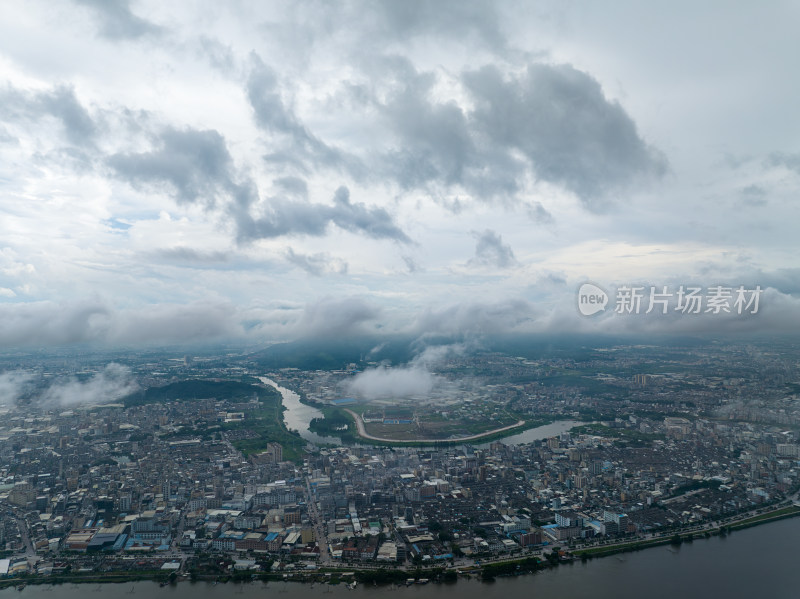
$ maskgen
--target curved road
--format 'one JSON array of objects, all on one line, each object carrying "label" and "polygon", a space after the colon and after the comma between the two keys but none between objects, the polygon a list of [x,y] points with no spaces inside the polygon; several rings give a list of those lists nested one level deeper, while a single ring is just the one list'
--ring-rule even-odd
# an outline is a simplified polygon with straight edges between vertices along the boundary
[{"label": "curved road", "polygon": [[450,438],[446,439],[424,439],[402,440],[378,437],[368,434],[365,429],[364,423],[360,416],[351,410],[346,408],[344,410],[351,415],[356,423],[359,436],[367,439],[385,442],[396,443],[406,443],[411,444],[423,442],[427,443],[448,442],[462,442],[471,441],[519,427],[525,424],[525,420],[521,420],[514,424],[482,433],[472,435],[455,439]]}]

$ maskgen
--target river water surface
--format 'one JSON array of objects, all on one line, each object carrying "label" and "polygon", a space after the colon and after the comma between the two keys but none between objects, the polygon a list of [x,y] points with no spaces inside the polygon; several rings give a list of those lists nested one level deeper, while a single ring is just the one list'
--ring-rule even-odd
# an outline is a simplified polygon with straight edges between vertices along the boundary
[{"label": "river water surface", "polygon": [[729,536],[698,540],[678,547],[664,546],[567,565],[532,575],[498,579],[493,583],[482,583],[475,580],[462,580],[452,585],[429,584],[406,587],[375,587],[359,585],[354,591],[341,586],[276,582],[237,585],[182,582],[174,586],[159,587],[155,582],[97,585],[30,585],[20,592],[11,588],[0,591],[0,599],[87,599],[107,597],[161,599],[212,599],[272,597],[279,599],[366,599],[390,597],[398,599],[517,599],[546,598],[685,599],[744,598],[751,599],[797,599],[800,595],[800,548],[800,517],[733,532]]},{"label": "river water surface", "polygon": [[283,413],[285,423],[288,429],[295,430],[300,434],[303,439],[315,444],[331,444],[340,445],[341,441],[338,437],[318,435],[308,429],[311,420],[315,418],[323,418],[323,413],[314,407],[301,403],[299,395],[295,392],[280,385],[273,380],[266,377],[257,377],[261,382],[274,388],[281,394],[283,406],[287,409]]}]

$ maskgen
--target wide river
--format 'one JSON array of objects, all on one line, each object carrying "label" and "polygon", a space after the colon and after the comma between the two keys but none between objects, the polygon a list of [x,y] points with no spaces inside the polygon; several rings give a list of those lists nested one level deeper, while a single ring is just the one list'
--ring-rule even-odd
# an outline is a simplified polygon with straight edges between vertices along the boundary
[{"label": "wide river", "polygon": [[155,583],[146,582],[100,585],[29,585],[20,592],[11,588],[0,591],[0,599],[90,599],[94,597],[146,597],[152,599],[226,599],[232,596],[244,599],[271,596],[282,599],[368,599],[393,595],[398,599],[444,599],[451,596],[460,599],[596,598],[635,599],[653,598],[686,599],[742,598],[797,599],[800,595],[800,551],[797,541],[800,537],[800,517],[734,532],[727,537],[713,537],[677,547],[664,546],[567,565],[532,575],[498,579],[493,583],[482,583],[475,580],[461,580],[453,585],[432,584],[399,588],[360,586],[351,591],[342,585],[333,586],[277,582],[237,585],[182,582],[174,586],[160,587]]}]

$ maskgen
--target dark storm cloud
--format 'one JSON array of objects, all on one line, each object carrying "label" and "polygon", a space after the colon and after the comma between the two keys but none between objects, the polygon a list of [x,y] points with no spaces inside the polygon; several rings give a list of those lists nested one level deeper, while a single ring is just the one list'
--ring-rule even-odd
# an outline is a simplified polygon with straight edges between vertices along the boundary
[{"label": "dark storm cloud", "polygon": [[353,297],[346,298],[325,298],[305,307],[303,314],[296,327],[296,333],[303,337],[343,337],[358,335],[367,332],[366,324],[375,322],[381,313],[379,308],[359,298]]},{"label": "dark storm cloud", "polygon": [[100,35],[111,40],[128,39],[136,39],[146,35],[157,35],[163,32],[162,28],[134,14],[131,9],[129,0],[74,0],[77,4],[87,7],[93,14],[98,22]]},{"label": "dark storm cloud", "polygon": [[505,77],[496,66],[488,66],[464,74],[463,80],[476,102],[476,108],[471,117],[476,129],[499,148],[508,151],[520,151],[527,157],[539,179],[561,185],[575,193],[588,206],[594,206],[597,200],[638,180],[662,176],[667,168],[666,160],[642,140],[633,121],[619,104],[606,99],[598,82],[589,75],[568,65],[531,64],[521,77]]},{"label": "dark storm cloud", "polygon": [[483,233],[473,232],[473,236],[477,239],[475,255],[469,262],[469,265],[485,267],[505,268],[518,264],[510,246],[502,242],[502,237],[494,231],[487,229]]},{"label": "dark storm cloud", "polygon": [[50,91],[34,92],[25,92],[8,86],[0,91],[0,103],[3,107],[3,113],[0,118],[8,122],[17,121],[37,121],[47,116],[55,118],[61,122],[66,139],[72,144],[78,146],[85,146],[91,143],[97,132],[97,126],[85,107],[79,102],[72,87],[64,86],[57,86]]},{"label": "dark storm cloud", "polygon": [[290,247],[286,254],[286,258],[289,262],[314,276],[322,276],[329,273],[338,274],[346,274],[348,269],[348,265],[346,261],[332,257],[326,253],[318,253],[310,255],[297,253]]},{"label": "dark storm cloud", "polygon": [[108,159],[108,163],[120,177],[134,185],[168,185],[179,202],[200,202],[210,206],[214,204],[218,193],[234,186],[231,177],[232,160],[223,137],[215,130],[176,129],[167,128],[158,137],[158,148],[150,152],[131,154],[115,154]]}]

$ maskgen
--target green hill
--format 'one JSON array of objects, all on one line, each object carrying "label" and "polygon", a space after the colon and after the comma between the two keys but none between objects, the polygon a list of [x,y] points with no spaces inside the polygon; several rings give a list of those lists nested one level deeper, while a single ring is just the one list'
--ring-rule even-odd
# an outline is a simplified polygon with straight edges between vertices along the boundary
[{"label": "green hill", "polygon": [[262,401],[269,403],[276,403],[280,401],[280,395],[276,390],[232,380],[219,380],[191,379],[168,384],[164,386],[147,388],[123,399],[126,407],[137,405],[170,401],[188,401],[204,399],[249,400],[256,396]]}]

